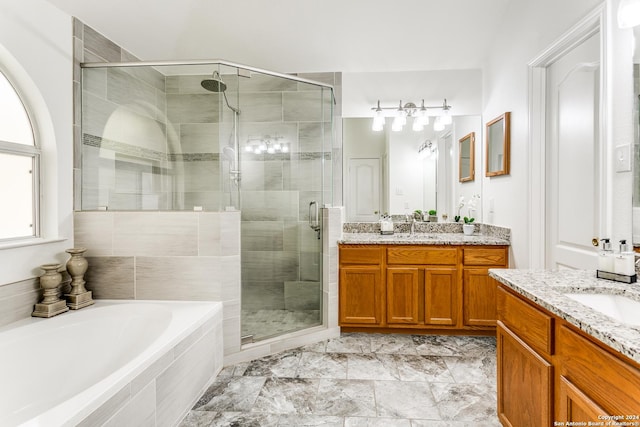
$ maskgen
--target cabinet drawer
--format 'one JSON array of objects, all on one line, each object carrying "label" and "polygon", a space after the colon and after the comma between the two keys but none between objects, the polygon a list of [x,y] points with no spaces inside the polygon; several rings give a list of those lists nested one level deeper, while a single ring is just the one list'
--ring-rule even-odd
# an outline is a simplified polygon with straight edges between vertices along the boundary
[{"label": "cabinet drawer", "polygon": [[341,264],[377,265],[381,264],[382,256],[382,247],[357,247],[341,246],[339,253],[339,260]]},{"label": "cabinet drawer", "polygon": [[524,341],[537,351],[548,356],[552,354],[553,350],[552,345],[552,338],[553,318],[517,297],[509,293],[500,286],[497,293],[497,301],[498,319],[506,325],[512,330]]},{"label": "cabinet drawer", "polygon": [[463,264],[466,266],[482,266],[486,265],[501,266],[506,266],[507,262],[507,252],[505,248],[465,248],[463,254]]},{"label": "cabinet drawer", "polygon": [[613,354],[585,338],[565,325],[560,325],[557,332],[557,344],[560,374],[578,389],[585,393],[592,401],[609,414],[617,414],[640,415],[640,370],[633,366],[621,360]]},{"label": "cabinet drawer", "polygon": [[408,265],[453,265],[457,263],[457,249],[448,247],[444,248],[440,247],[430,247],[426,248],[413,246],[415,247],[391,247],[387,249],[387,264]]}]

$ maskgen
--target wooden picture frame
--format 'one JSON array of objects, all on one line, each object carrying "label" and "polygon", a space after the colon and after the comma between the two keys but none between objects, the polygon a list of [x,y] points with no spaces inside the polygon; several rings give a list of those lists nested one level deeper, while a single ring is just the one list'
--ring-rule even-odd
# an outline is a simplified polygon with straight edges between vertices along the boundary
[{"label": "wooden picture frame", "polygon": [[459,182],[469,182],[474,181],[475,177],[475,132],[471,132],[459,140]]},{"label": "wooden picture frame", "polygon": [[486,124],[486,136],[485,140],[486,148],[486,176],[490,177],[502,175],[508,175],[510,172],[510,112],[506,112],[498,117],[497,117]]}]

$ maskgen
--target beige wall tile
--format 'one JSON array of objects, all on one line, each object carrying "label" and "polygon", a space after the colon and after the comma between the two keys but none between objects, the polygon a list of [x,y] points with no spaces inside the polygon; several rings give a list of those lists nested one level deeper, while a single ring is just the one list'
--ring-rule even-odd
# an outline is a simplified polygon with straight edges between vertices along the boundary
[{"label": "beige wall tile", "polygon": [[219,278],[219,263],[217,257],[136,257],[136,299],[185,300],[221,301],[221,286]]},{"label": "beige wall tile", "polygon": [[113,235],[114,213],[110,212],[74,212],[74,245],[77,247],[83,247],[87,249],[84,256],[109,256],[113,255]]},{"label": "beige wall tile", "polygon": [[198,255],[203,256],[213,256],[220,255],[221,251],[221,214],[216,212],[203,212],[197,214],[198,220]]},{"label": "beige wall tile", "polygon": [[223,331],[224,353],[225,356],[235,353],[239,352],[241,347],[240,341],[241,331],[241,322],[240,317],[223,319]]},{"label": "beige wall tile", "polygon": [[155,386],[155,378],[173,363],[174,357],[173,349],[171,349],[148,367],[131,382],[131,391],[132,395],[137,394],[151,383]]},{"label": "beige wall tile", "polygon": [[120,256],[197,256],[197,245],[198,215],[192,212],[155,212],[151,213],[141,212],[132,213],[116,212],[114,218],[114,248],[113,255]]},{"label": "beige wall tile", "polygon": [[27,280],[0,286],[0,327],[16,321],[30,317],[35,305],[41,297],[39,282],[38,278],[33,278]]},{"label": "beige wall tile", "polygon": [[238,210],[234,212],[224,212],[220,214],[220,221],[221,255],[226,256],[240,255],[241,244],[240,240],[241,214]]},{"label": "beige wall tile", "polygon": [[145,388],[131,398],[129,402],[111,418],[105,423],[103,427],[142,426],[149,425],[155,425],[156,399],[156,386],[154,382],[148,384]]},{"label": "beige wall tile", "polygon": [[219,277],[223,301],[236,300],[240,299],[241,283],[241,255],[236,255],[234,256],[226,256],[218,258],[219,266]]},{"label": "beige wall tile", "polygon": [[127,384],[106,402],[78,424],[78,427],[90,427],[102,425],[127,404],[130,399],[130,385]]},{"label": "beige wall tile", "polygon": [[85,275],[86,289],[93,291],[93,298],[100,299],[135,299],[134,280],[134,257],[87,257],[89,266]]},{"label": "beige wall tile", "polygon": [[157,426],[175,426],[186,413],[185,408],[190,408],[208,383],[211,377],[217,372],[216,361],[220,359],[218,353],[220,348],[219,339],[212,331],[197,342],[156,379],[157,415]]}]

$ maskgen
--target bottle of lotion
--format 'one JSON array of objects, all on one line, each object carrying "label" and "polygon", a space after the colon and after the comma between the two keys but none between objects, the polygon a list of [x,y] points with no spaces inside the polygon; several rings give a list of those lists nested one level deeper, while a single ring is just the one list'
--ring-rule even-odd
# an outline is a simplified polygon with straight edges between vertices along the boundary
[{"label": "bottle of lotion", "polygon": [[599,253],[598,260],[598,270],[601,271],[610,273],[614,273],[614,255],[611,246],[610,239],[606,238],[601,240],[601,249]]},{"label": "bottle of lotion", "polygon": [[616,254],[614,263],[615,273],[628,276],[633,276],[635,273],[635,257],[634,253],[631,249],[629,244],[627,244],[625,239],[620,240],[620,252]]}]

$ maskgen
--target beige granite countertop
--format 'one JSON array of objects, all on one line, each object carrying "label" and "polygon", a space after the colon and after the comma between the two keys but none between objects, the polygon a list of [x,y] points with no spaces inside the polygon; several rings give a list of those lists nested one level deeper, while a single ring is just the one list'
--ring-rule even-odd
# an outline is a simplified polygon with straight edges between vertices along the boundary
[{"label": "beige granite countertop", "polygon": [[640,363],[640,326],[635,326],[623,323],[569,298],[563,293],[600,293],[622,295],[640,302],[640,283],[628,284],[596,278],[596,270],[561,270],[557,271],[545,270],[490,269],[489,275],[508,287],[563,319],[612,348]]},{"label": "beige granite countertop", "polygon": [[379,233],[361,233],[344,233],[338,243],[343,244],[400,244],[425,245],[511,245],[508,240],[496,237],[477,234],[468,236],[461,233],[396,233],[392,235],[382,235]]}]

